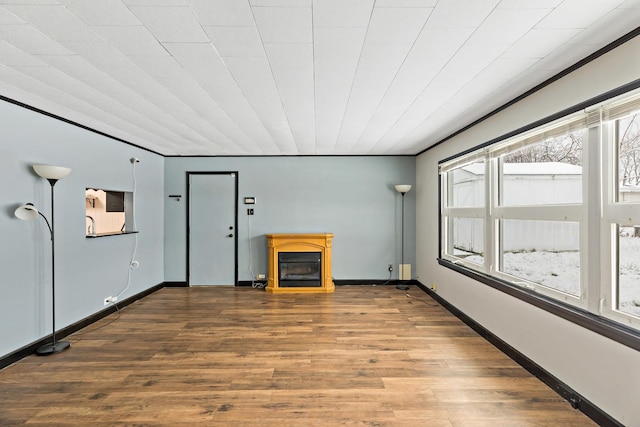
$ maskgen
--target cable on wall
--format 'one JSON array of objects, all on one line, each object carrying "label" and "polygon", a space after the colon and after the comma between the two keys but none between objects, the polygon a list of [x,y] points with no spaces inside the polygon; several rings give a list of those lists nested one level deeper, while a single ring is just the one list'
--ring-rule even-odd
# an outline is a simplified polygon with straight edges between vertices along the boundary
[{"label": "cable on wall", "polygon": [[251,283],[253,288],[261,289],[265,287],[265,283],[256,282],[255,279],[256,277],[254,273],[253,266],[252,241],[251,240],[252,236],[251,219],[251,215],[247,215],[248,233],[248,237],[249,259],[249,266],[248,268],[251,275]]},{"label": "cable on wall", "polygon": [[389,284],[391,281],[392,275],[392,271],[393,270],[389,269],[389,276],[387,280],[380,285],[381,286],[383,286]]},{"label": "cable on wall", "polygon": [[[134,244],[127,272],[127,279],[126,286],[116,295],[114,304],[117,305],[117,302],[122,295],[131,287],[131,276],[132,270],[139,268],[139,263],[136,259],[138,244],[138,233],[134,233]],[[139,163],[139,159],[132,157],[130,161],[132,165],[132,185],[133,189],[132,200],[132,229],[137,232],[136,213],[136,197],[137,189],[136,168],[136,164]]]}]

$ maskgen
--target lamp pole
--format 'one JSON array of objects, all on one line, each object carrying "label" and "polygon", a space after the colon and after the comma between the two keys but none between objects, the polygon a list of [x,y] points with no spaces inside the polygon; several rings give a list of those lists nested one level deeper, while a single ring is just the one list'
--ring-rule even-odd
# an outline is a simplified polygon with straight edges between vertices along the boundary
[{"label": "lamp pole", "polygon": [[399,269],[399,273],[402,277],[400,278],[396,288],[400,290],[408,290],[409,286],[405,282],[404,278],[405,274],[404,253],[404,214],[405,194],[410,191],[412,186],[408,184],[400,184],[395,186],[396,191],[400,192],[402,196],[402,207],[401,230],[401,268]]},{"label": "lamp pole", "polygon": [[[56,341],[56,335],[55,312],[56,311],[55,296],[55,236],[54,229],[55,225],[54,214],[54,187],[58,180],[68,175],[71,171],[71,169],[64,167],[44,165],[33,165],[34,171],[40,176],[48,180],[51,190],[51,224],[48,223],[51,239],[51,256],[52,288],[52,342],[48,344],[43,345],[36,350],[36,355],[49,355],[61,352],[70,347],[70,342],[66,341]],[[40,213],[40,214],[46,221],[46,217]]]},{"label": "lamp pole", "polygon": [[48,355],[60,352],[70,347],[70,343],[67,341],[63,341],[57,342],[56,338],[55,321],[55,311],[56,307],[55,298],[55,242],[54,229],[55,225],[54,214],[54,186],[58,179],[47,178],[50,184],[51,190],[51,223],[49,227],[51,238],[51,255],[52,287],[52,293],[51,297],[52,301],[52,342],[39,347],[35,352],[39,355]]}]

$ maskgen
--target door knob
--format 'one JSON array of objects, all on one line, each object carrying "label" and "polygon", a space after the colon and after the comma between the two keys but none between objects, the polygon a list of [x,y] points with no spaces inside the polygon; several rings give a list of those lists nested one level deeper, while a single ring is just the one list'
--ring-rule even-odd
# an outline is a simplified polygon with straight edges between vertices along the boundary
[{"label": "door knob", "polygon": [[233,236],[233,234],[229,234],[228,236],[227,234],[227,237],[232,238]]}]

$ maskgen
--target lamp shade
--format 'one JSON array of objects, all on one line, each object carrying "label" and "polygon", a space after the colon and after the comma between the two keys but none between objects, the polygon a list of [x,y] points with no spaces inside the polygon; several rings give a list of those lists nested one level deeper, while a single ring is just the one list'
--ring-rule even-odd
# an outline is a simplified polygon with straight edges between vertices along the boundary
[{"label": "lamp shade", "polygon": [[409,192],[412,187],[412,185],[406,184],[397,184],[399,185],[395,185],[395,190],[403,194]]},{"label": "lamp shade", "polygon": [[14,211],[14,215],[19,219],[24,220],[32,220],[38,217],[39,213],[33,204],[28,203],[19,207]]},{"label": "lamp shade", "polygon": [[32,165],[34,171],[40,176],[47,179],[53,179],[57,180],[66,177],[71,171],[71,169],[66,167],[47,165]]}]

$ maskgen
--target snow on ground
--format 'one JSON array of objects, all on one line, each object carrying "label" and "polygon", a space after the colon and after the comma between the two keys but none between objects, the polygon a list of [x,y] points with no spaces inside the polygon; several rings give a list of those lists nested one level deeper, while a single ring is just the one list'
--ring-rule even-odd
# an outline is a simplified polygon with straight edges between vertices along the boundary
[{"label": "snow on ground", "polygon": [[579,252],[575,251],[565,252],[557,252],[538,251],[534,252],[527,252],[505,253],[503,258],[504,264],[504,272],[553,289],[576,296],[580,296],[580,275]]},{"label": "snow on ground", "polygon": [[[580,270],[579,252],[575,251],[561,252],[533,251],[535,252],[510,252],[504,254],[504,272],[531,282],[572,295],[579,296]],[[640,238],[620,236],[620,268],[619,311],[640,317]],[[476,263],[482,264],[484,258],[480,255],[470,255],[464,260]]]},{"label": "snow on ground", "polygon": [[620,287],[619,291],[620,305],[620,311],[638,316],[640,317],[640,238],[634,237],[620,237],[620,258],[619,262],[620,266]]}]

